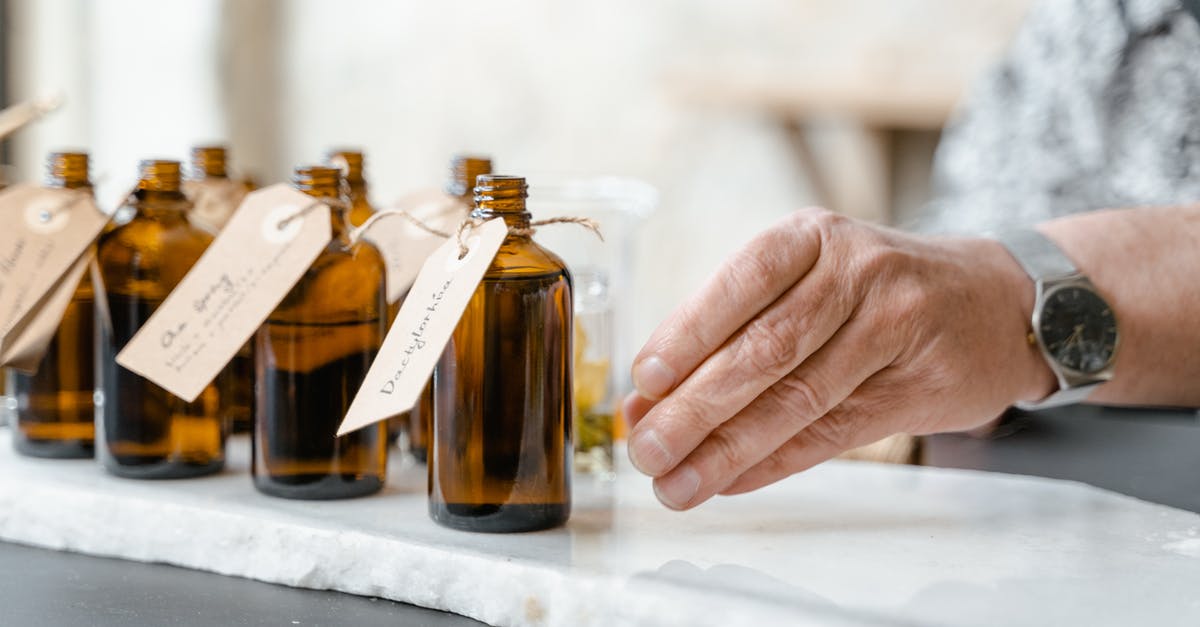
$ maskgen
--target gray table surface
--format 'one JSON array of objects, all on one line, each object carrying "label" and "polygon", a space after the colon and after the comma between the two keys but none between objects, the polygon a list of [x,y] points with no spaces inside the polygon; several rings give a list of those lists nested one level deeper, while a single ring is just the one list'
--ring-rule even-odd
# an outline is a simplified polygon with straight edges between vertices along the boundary
[{"label": "gray table surface", "polygon": [[[395,625],[459,626],[480,624],[470,619],[394,602],[331,592],[303,590],[161,565],[119,561],[0,543],[0,624],[7,626],[54,625],[65,627],[104,625],[158,626],[177,625],[354,625],[358,626]],[[999,471],[1079,480],[1144,499],[1200,512],[1200,424],[1194,412],[1073,407],[1018,417],[1003,428],[1003,437],[978,439],[955,435],[936,436],[925,440],[924,462],[931,465]]]},{"label": "gray table surface", "polygon": [[924,440],[923,464],[934,466],[975,469],[1076,480],[1146,500],[1200,513],[1200,420],[1194,410],[1119,409],[1090,406],[1075,406],[1013,417],[998,430],[999,437],[980,439],[954,434],[934,436]]}]

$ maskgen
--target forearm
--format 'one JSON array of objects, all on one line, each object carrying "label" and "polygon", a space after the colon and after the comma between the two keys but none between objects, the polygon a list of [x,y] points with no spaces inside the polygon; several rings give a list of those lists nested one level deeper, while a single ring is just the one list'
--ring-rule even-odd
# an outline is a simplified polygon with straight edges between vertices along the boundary
[{"label": "forearm", "polygon": [[1147,208],[1093,212],[1059,219],[1041,225],[1038,229],[1058,243],[1083,273],[1089,276],[1112,307],[1117,317],[1120,335],[1113,380],[1099,387],[1088,400],[1107,403],[1185,406],[1200,406],[1200,206],[1181,208]]}]

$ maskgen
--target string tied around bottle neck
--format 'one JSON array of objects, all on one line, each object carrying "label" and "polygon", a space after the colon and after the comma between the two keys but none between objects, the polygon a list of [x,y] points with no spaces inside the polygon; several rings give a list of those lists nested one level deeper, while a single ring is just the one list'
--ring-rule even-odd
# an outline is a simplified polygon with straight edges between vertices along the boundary
[{"label": "string tied around bottle neck", "polygon": [[276,226],[276,230],[282,230],[288,226],[291,222],[304,216],[313,210],[323,205],[336,210],[345,210],[349,208],[349,204],[337,198],[321,198],[316,199],[280,220]]},{"label": "string tied around bottle neck", "polygon": [[[452,234],[429,225],[405,209],[382,209],[374,213],[359,226],[352,229],[348,237],[351,246],[361,240],[367,230],[380,221],[391,216],[403,217],[416,227],[435,236],[447,239],[453,236],[457,240],[459,260],[464,258],[469,251],[467,239],[471,230],[482,225],[486,221],[478,218],[468,218],[463,220]],[[584,227],[591,231],[603,242],[604,238],[597,222],[593,219],[574,216],[560,216],[530,222],[528,227],[509,227],[508,231],[510,235],[531,236],[536,233],[537,227],[558,224],[576,224]]]},{"label": "string tied around bottle neck", "polygon": [[[593,219],[574,216],[560,216],[545,219],[530,221],[528,227],[508,227],[509,235],[530,236],[536,233],[537,227],[558,224],[576,224],[584,227],[591,231],[603,242],[604,238],[597,222]],[[458,247],[458,258],[463,259],[469,251],[467,240],[470,230],[477,228],[483,224],[485,220],[474,218],[468,218],[461,223],[457,229],[456,236]]]}]

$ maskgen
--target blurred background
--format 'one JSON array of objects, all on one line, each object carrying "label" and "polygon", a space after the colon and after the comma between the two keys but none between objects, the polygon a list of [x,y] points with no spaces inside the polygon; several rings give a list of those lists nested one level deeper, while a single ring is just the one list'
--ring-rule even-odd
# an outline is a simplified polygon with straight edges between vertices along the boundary
[{"label": "blurred background", "polygon": [[1029,2],[1025,0],[662,0],[546,0],[514,2],[342,0],[0,0],[4,103],[61,93],[62,108],[11,137],[2,147],[9,181],[39,180],[47,151],[75,147],[91,150],[101,201],[114,204],[133,183],[137,160],[148,157],[184,158],[194,144],[220,142],[231,147],[232,168],[264,184],[286,179],[293,165],[318,161],[330,147],[362,147],[376,205],[386,205],[405,192],[442,185],[449,156],[463,150],[492,154],[503,174],[635,176],[659,189],[658,207],[637,233],[632,332],[621,343],[633,347],[731,251],[792,209],[817,203],[865,219],[903,225],[929,196],[929,167],[939,132],[974,77],[1003,51]]}]

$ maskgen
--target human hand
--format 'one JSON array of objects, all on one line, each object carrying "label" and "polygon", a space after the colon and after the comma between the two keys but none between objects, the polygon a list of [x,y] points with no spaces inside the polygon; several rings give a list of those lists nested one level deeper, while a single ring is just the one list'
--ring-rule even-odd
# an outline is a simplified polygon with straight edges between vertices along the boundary
[{"label": "human hand", "polygon": [[884,229],[817,209],[798,211],[760,235],[728,260],[707,283],[659,326],[634,361],[633,378],[637,391],[625,401],[625,414],[630,423],[629,455],[636,468],[652,477],[659,500],[672,509],[690,509],[717,494],[737,494],[757,489],[851,449],[899,432],[918,434],[975,428],[993,419],[1015,401],[1041,399],[1052,390],[1054,376],[1038,352],[1026,339],[1033,300],[1032,282],[999,243],[984,239],[922,237]]}]

